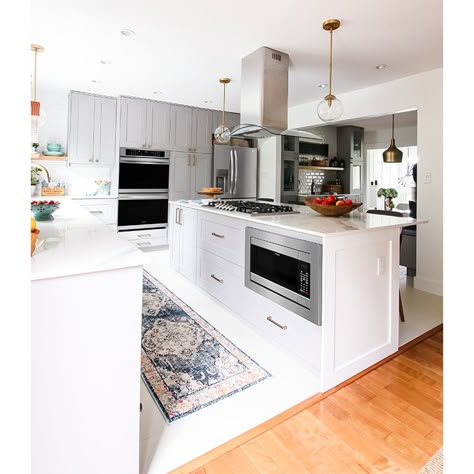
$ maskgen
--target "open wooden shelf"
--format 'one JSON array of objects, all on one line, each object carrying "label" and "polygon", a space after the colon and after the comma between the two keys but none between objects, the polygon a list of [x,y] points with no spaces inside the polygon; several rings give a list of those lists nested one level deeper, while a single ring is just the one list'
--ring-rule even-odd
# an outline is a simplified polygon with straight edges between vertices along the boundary
[{"label": "open wooden shelf", "polygon": [[330,167],[312,166],[301,166],[300,164],[299,169],[306,170],[330,170],[341,171],[345,169],[346,168],[336,167]]},{"label": "open wooden shelf", "polygon": [[67,156],[50,156],[44,155],[40,153],[33,153],[35,152],[31,153],[31,160],[44,160],[61,161],[65,161],[67,160]]}]

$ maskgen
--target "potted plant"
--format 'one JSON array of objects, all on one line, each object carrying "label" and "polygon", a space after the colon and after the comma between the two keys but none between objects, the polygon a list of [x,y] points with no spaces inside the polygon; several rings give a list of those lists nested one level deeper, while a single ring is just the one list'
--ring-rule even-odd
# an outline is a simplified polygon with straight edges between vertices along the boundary
[{"label": "potted plant", "polygon": [[379,197],[384,197],[384,206],[385,210],[389,210],[390,211],[392,210],[394,206],[393,199],[398,197],[398,193],[396,189],[392,188],[380,188],[377,193],[378,198]]},{"label": "potted plant", "polygon": [[34,148],[34,152],[37,152],[37,148],[38,148],[40,144],[36,142],[33,142],[32,145],[33,150]]},{"label": "potted plant", "polygon": [[35,195],[36,188],[39,181],[40,175],[42,171],[42,169],[38,167],[34,166],[31,166],[31,196]]}]

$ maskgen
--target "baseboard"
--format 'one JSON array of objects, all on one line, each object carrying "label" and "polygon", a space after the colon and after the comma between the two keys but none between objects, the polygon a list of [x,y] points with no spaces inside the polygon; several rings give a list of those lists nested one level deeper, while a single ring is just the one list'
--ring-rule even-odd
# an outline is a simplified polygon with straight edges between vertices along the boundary
[{"label": "baseboard", "polygon": [[443,296],[443,283],[436,280],[432,280],[418,276],[414,276],[414,288],[418,290],[423,291],[439,296]]}]

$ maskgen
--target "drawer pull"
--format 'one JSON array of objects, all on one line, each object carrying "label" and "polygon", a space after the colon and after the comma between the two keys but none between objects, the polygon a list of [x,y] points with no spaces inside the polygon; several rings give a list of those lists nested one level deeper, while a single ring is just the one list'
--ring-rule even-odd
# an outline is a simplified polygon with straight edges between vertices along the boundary
[{"label": "drawer pull", "polygon": [[90,211],[91,214],[103,214],[103,211],[99,211],[95,210],[97,211]]},{"label": "drawer pull", "polygon": [[267,320],[272,323],[278,327],[283,330],[287,330],[288,328],[288,326],[286,325],[282,325],[274,320],[273,319],[270,315],[269,317],[268,315]]},{"label": "drawer pull", "polygon": [[224,238],[225,236],[221,234],[218,234],[214,232],[212,232],[211,235],[212,235],[219,238]]},{"label": "drawer pull", "polygon": [[223,283],[225,281],[222,279],[220,279],[213,274],[209,275],[215,280],[219,282],[219,283]]},{"label": "drawer pull", "polygon": [[137,246],[150,246],[151,244],[152,243],[147,241],[145,242],[139,242],[138,241]]},{"label": "drawer pull", "polygon": [[137,234],[137,237],[140,238],[152,237],[152,235],[150,234]]}]

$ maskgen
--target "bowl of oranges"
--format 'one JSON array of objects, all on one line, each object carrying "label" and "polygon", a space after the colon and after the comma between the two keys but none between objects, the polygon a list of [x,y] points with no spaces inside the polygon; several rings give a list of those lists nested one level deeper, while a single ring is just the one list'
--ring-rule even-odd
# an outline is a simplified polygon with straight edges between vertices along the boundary
[{"label": "bowl of oranges", "polygon": [[362,203],[354,203],[351,199],[343,198],[339,198],[333,195],[329,195],[322,198],[305,198],[304,201],[305,205],[309,207],[313,210],[324,216],[337,217],[347,214],[362,205]]}]

